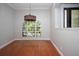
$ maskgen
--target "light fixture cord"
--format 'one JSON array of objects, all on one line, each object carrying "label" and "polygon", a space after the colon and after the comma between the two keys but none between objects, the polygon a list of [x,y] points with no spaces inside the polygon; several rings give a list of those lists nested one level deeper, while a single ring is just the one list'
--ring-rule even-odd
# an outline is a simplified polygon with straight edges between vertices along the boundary
[{"label": "light fixture cord", "polygon": [[31,3],[29,3],[29,15],[31,15]]}]

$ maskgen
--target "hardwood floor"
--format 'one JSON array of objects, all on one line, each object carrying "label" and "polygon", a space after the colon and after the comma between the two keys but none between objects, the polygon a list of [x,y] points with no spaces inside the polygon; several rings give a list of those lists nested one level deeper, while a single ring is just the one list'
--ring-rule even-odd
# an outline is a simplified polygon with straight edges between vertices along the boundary
[{"label": "hardwood floor", "polygon": [[50,41],[51,40],[17,40],[13,42],[12,43],[5,47],[0,50],[0,55],[3,56],[60,56],[60,55]]}]

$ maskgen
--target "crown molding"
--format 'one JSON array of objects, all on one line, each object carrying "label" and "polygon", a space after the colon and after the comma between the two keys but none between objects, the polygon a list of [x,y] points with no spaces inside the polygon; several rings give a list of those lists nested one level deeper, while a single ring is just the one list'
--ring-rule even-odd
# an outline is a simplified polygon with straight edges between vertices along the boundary
[{"label": "crown molding", "polygon": [[[46,7],[33,7],[35,8],[31,7],[31,10],[39,10],[37,9],[44,10],[49,10],[51,8],[52,4],[51,2],[51,5],[48,7],[44,6]],[[8,5],[14,9],[17,10],[29,10],[28,6],[27,8],[18,8],[14,5],[10,3],[7,3],[7,5]]]}]

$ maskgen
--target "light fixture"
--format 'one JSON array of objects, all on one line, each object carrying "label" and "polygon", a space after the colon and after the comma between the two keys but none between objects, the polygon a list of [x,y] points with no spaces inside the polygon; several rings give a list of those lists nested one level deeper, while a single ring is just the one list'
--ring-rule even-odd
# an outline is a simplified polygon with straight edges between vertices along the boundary
[{"label": "light fixture", "polygon": [[24,20],[27,21],[36,21],[36,16],[32,15],[31,14],[31,2],[29,5],[29,14],[24,16]]}]

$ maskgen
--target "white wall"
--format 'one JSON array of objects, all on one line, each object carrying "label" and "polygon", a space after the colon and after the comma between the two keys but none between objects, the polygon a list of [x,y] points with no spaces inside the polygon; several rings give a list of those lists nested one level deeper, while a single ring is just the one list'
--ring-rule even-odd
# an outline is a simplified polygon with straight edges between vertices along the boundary
[{"label": "white wall", "polygon": [[[39,20],[41,24],[42,34],[40,38],[46,39],[50,39],[50,10],[46,9],[48,10],[44,9],[33,9],[32,11],[31,9],[31,14],[35,15],[37,19],[35,20]],[[16,32],[16,38],[22,38],[22,27],[24,20],[24,16],[30,14],[28,12],[30,11],[27,10],[16,10],[16,30],[15,28]]]},{"label": "white wall", "polygon": [[14,38],[14,10],[6,4],[0,4],[0,46],[4,45],[5,44],[9,41],[13,40]]},{"label": "white wall", "polygon": [[[69,55],[67,56],[72,55],[79,55],[79,28],[63,28],[63,19],[64,21],[63,16],[63,8],[66,7],[79,7],[79,4],[55,4],[57,5],[53,5],[52,10],[52,17],[53,15],[52,20],[52,36],[51,40],[54,41],[54,42],[57,46],[63,53],[65,55]],[[56,22],[57,20],[57,24]],[[59,12],[58,13],[58,11],[59,11]],[[57,15],[57,16],[56,17],[56,15]]]}]

